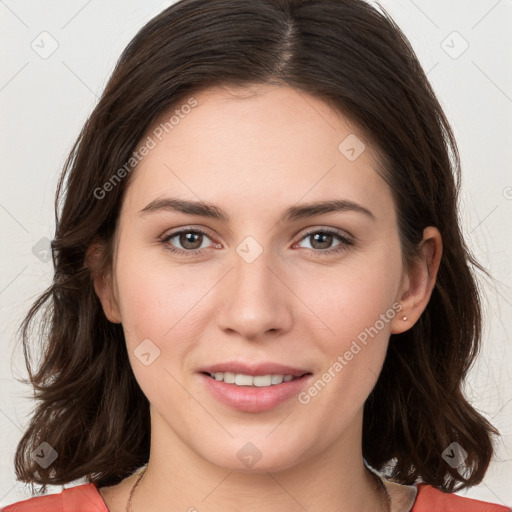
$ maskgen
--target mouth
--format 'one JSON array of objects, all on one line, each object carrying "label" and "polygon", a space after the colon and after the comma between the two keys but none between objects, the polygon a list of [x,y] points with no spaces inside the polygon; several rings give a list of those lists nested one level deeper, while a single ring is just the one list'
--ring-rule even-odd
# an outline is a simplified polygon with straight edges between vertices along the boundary
[{"label": "mouth", "polygon": [[302,391],[309,383],[313,377],[313,373],[286,366],[268,363],[262,364],[255,364],[225,363],[201,369],[198,374],[203,381],[205,388],[216,401],[230,408],[241,412],[260,413],[274,409],[283,404],[288,403]]},{"label": "mouth", "polygon": [[263,388],[277,385],[299,379],[305,375],[309,375],[308,371],[298,376],[289,374],[276,374],[256,375],[228,372],[217,372],[213,373],[205,372],[201,372],[212,379],[218,382],[223,382],[227,384],[234,384],[235,386],[256,387]]}]

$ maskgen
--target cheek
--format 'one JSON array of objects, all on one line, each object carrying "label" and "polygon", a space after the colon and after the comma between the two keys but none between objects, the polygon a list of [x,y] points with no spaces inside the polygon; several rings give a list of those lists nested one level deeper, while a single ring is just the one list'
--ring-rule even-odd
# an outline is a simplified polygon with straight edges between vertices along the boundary
[{"label": "cheek", "polygon": [[[315,341],[317,352],[322,354],[316,372],[316,377],[298,398],[309,418],[316,418],[316,422],[325,425],[323,433],[326,439],[334,438],[349,424],[351,420],[361,409],[376,382],[386,356],[390,332],[390,322],[398,314],[400,306],[394,299],[393,292],[396,288],[396,277],[399,273],[389,272],[382,272],[382,266],[374,270],[365,267],[364,271],[340,273],[338,283],[333,282],[332,278],[325,281],[329,286],[329,293],[310,293],[308,305],[320,317],[325,328],[319,333],[318,329],[311,329],[310,339]],[[315,436],[314,427],[309,434]]]},{"label": "cheek", "polygon": [[401,260],[391,253],[385,254],[383,251],[368,258],[354,258],[337,268],[319,268],[313,272],[305,273],[299,278],[296,290],[298,295],[305,298],[306,303],[317,319],[316,324],[329,344],[328,352],[332,355],[342,349],[360,334],[376,325],[377,329],[382,332],[382,339],[389,336],[389,322],[396,314],[400,307],[396,299],[401,273]]},{"label": "cheek", "polygon": [[144,392],[152,404],[159,404],[163,411],[166,407],[179,407],[190,399],[177,382],[181,380],[186,353],[192,349],[200,338],[198,334],[199,326],[197,315],[198,307],[201,298],[208,290],[203,280],[194,281],[190,274],[171,268],[166,264],[126,251],[117,263],[117,275],[119,304],[128,353],[135,377]]},{"label": "cheek", "polygon": [[162,352],[170,353],[167,362],[180,360],[179,355],[188,350],[200,339],[199,333],[205,320],[204,308],[208,301],[208,295],[215,283],[215,276],[205,272],[200,274],[193,270],[192,266],[185,268],[170,265],[164,258],[153,259],[139,255],[135,251],[130,255],[126,255],[118,260],[117,273],[119,305],[128,348],[132,352],[144,339],[151,339]]}]

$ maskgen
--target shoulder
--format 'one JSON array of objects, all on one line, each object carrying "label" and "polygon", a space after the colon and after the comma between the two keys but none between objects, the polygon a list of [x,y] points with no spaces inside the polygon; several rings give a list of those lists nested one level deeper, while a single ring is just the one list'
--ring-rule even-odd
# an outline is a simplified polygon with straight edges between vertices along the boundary
[{"label": "shoulder", "polygon": [[93,482],[64,489],[59,493],[34,497],[7,506],[1,509],[0,512],[108,512],[106,505]]},{"label": "shoulder", "polygon": [[504,506],[463,497],[449,493],[445,493],[429,485],[422,484],[418,484],[418,492],[416,500],[411,512],[505,512],[510,512],[512,509]]}]

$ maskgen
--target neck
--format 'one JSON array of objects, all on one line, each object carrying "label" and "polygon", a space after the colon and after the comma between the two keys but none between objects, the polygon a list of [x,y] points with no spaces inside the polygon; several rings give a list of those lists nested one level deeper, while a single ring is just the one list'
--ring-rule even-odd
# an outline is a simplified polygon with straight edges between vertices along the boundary
[{"label": "neck", "polygon": [[342,512],[380,512],[384,510],[382,491],[364,465],[361,449],[361,433],[362,413],[357,416],[341,438],[321,451],[310,456],[301,454],[299,459],[286,468],[261,465],[258,471],[258,463],[249,470],[221,467],[201,457],[170,430],[158,413],[151,411],[152,439],[149,462],[142,478],[134,493],[131,506],[133,512],[163,512],[172,510],[226,512],[243,510],[247,512],[287,512],[300,509],[316,512],[331,510]]}]

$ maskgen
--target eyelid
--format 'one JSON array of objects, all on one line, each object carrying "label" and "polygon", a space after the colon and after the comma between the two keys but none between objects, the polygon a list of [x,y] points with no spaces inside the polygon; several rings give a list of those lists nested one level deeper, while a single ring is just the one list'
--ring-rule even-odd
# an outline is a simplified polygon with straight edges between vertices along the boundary
[{"label": "eyelid", "polygon": [[[189,226],[184,226],[163,235],[159,238],[159,242],[165,243],[179,235],[191,232],[201,234],[209,238],[213,243],[212,246],[219,245],[211,239],[213,239],[211,234],[206,230],[202,228],[195,227]],[[176,248],[176,251],[181,252],[185,252],[191,254],[195,252],[201,251],[206,248],[190,250],[186,251],[182,249]]]},{"label": "eyelid", "polygon": [[312,235],[318,233],[333,235],[334,237],[338,238],[339,242],[338,244],[326,249],[302,248],[301,249],[306,251],[315,258],[326,258],[330,256],[339,256],[341,255],[355,245],[355,238],[347,233],[343,231],[333,228],[317,227],[309,230],[301,234],[297,241],[291,246],[294,247]]},{"label": "eyelid", "polygon": [[339,237],[344,240],[348,242],[354,242],[354,237],[347,232],[336,228],[324,227],[315,227],[310,229],[305,232],[301,232],[301,233],[296,243],[311,235],[318,233],[326,233],[334,235]]},{"label": "eyelid", "polygon": [[212,234],[205,228],[201,227],[197,227],[192,225],[186,225],[181,227],[175,228],[165,232],[160,238],[166,238],[175,236],[184,232],[198,232],[206,235],[212,239]]}]

